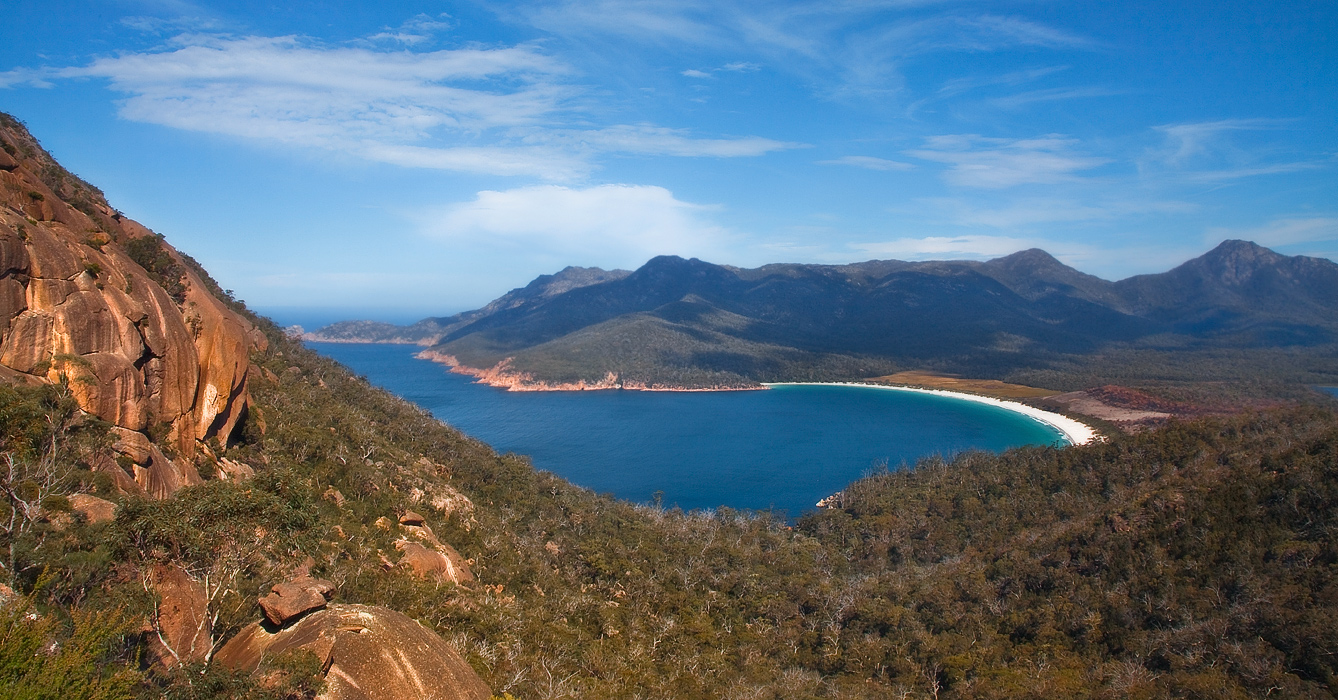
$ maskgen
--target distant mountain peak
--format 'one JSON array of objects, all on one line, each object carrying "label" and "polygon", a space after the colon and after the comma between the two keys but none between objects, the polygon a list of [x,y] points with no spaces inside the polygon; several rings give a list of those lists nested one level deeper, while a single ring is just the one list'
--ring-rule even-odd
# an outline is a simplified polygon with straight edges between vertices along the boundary
[{"label": "distant mountain peak", "polygon": [[1261,269],[1276,266],[1289,258],[1253,242],[1241,240],[1226,240],[1203,255],[1182,265],[1180,269],[1208,277],[1224,285],[1235,286],[1246,283]]},{"label": "distant mountain peak", "polygon": [[986,267],[1000,267],[1019,271],[1028,270],[1055,270],[1060,269],[1067,270],[1071,269],[1046,251],[1039,248],[1031,248],[985,262]]},{"label": "distant mountain peak", "polygon": [[654,257],[630,275],[635,278],[644,279],[677,278],[686,276],[693,277],[735,277],[735,273],[723,267],[695,258],[686,259],[675,255],[663,255]]},{"label": "distant mountain peak", "polygon": [[1203,255],[1201,259],[1208,261],[1219,261],[1234,264],[1267,262],[1272,263],[1283,259],[1287,256],[1281,255],[1270,249],[1259,245],[1251,241],[1239,240],[1225,240],[1217,246]]}]

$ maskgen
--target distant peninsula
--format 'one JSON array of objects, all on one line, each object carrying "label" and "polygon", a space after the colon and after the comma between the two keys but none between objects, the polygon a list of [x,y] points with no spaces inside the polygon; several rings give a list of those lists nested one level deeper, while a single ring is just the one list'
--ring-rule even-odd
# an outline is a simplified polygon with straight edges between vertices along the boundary
[{"label": "distant peninsula", "polygon": [[[846,265],[773,264],[750,270],[671,256],[656,257],[635,271],[570,267],[507,293],[481,309],[404,325],[348,320],[303,335],[311,341],[409,343],[424,346],[422,356],[509,390],[641,389],[646,390],[723,390],[757,388],[768,382],[858,381],[913,370],[936,376],[962,376],[1006,382],[1056,395],[1113,386],[1102,398],[1068,396],[1068,402],[1120,405],[1121,392],[1144,395],[1112,416],[1185,415],[1216,404],[1266,401],[1338,382],[1338,263],[1318,258],[1282,255],[1251,242],[1230,240],[1172,270],[1112,282],[1079,272],[1037,248],[983,262],[878,260]],[[1148,401],[1181,407],[1170,411],[1135,411]]]}]

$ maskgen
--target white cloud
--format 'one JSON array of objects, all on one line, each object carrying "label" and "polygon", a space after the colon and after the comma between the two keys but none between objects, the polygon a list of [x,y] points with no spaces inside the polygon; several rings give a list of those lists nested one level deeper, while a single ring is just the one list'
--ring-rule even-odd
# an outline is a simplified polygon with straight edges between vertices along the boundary
[{"label": "white cloud", "polygon": [[[1089,39],[1019,17],[957,11],[925,12],[925,6],[941,4],[938,0],[808,1],[781,3],[755,3],[744,0],[554,0],[529,3],[502,11],[510,17],[559,36],[615,38],[638,42],[737,52],[752,51],[772,65],[827,85],[830,92],[868,92],[900,88],[901,63],[909,57],[937,52],[988,52],[1012,48],[1091,49],[1097,45]],[[755,70],[756,63],[740,61],[727,64],[721,70]]]},{"label": "white cloud", "polygon": [[1242,131],[1251,131],[1276,128],[1281,124],[1277,120],[1257,119],[1232,119],[1207,122],[1187,123],[1157,126],[1155,130],[1162,133],[1165,139],[1164,147],[1156,154],[1158,159],[1173,165],[1180,165],[1195,157],[1209,155],[1221,149],[1222,137],[1231,132]]},{"label": "white cloud", "polygon": [[677,200],[669,190],[655,186],[615,184],[578,188],[549,185],[479,192],[473,201],[455,204],[429,212],[420,219],[427,233],[462,246],[510,250],[521,256],[555,255],[567,260],[591,261],[600,265],[637,266],[654,255],[669,254],[717,258],[730,234],[706,217],[713,208]]},{"label": "white cloud", "polygon": [[1283,246],[1304,243],[1338,241],[1338,217],[1307,217],[1305,218],[1279,218],[1261,226],[1249,228],[1238,228],[1216,227],[1208,229],[1205,238],[1205,242],[1212,244],[1225,239],[1240,239],[1249,240],[1265,246]]},{"label": "white cloud", "polygon": [[1217,182],[1255,176],[1291,173],[1315,169],[1322,166],[1316,163],[1306,162],[1289,162],[1269,165],[1245,166],[1215,170],[1208,170],[1186,173],[1185,179],[1196,182]]},{"label": "white cloud", "polygon": [[686,130],[643,125],[617,125],[601,129],[554,131],[546,132],[534,138],[538,139],[590,148],[594,150],[649,155],[663,155],[687,157],[735,157],[758,156],[772,151],[803,147],[801,144],[783,142],[757,137],[718,139],[692,138]]},{"label": "white cloud", "polygon": [[818,161],[819,164],[828,165],[842,165],[882,171],[901,171],[914,169],[913,165],[907,163],[868,156],[858,156],[852,155],[830,160]]},{"label": "white cloud", "polygon": [[1152,127],[1164,139],[1159,146],[1149,149],[1139,166],[1146,172],[1164,172],[1181,181],[1192,183],[1217,183],[1251,177],[1299,172],[1324,167],[1318,162],[1285,157],[1266,133],[1290,128],[1292,120],[1266,119],[1230,119],[1215,121],[1175,124]]},{"label": "white cloud", "polygon": [[1042,89],[991,99],[988,103],[1007,109],[1013,109],[1032,104],[1067,100],[1116,96],[1126,94],[1121,91],[1103,87],[1095,86],[1093,87],[1077,87]]},{"label": "white cloud", "polygon": [[[759,137],[696,138],[684,131],[648,125],[589,126],[591,118],[582,111],[585,89],[570,83],[576,71],[534,45],[423,51],[377,49],[366,42],[355,46],[329,47],[298,37],[233,37],[195,34],[178,37],[164,50],[99,58],[87,66],[57,69],[18,69],[0,74],[0,87],[19,84],[46,85],[59,78],[104,78],[123,96],[119,111],[122,118],[180,129],[318,148],[396,165],[511,176],[531,176],[558,181],[582,178],[595,168],[593,160],[603,153],[614,152],[691,157],[744,157],[797,146]],[[412,46],[447,23],[420,15],[396,31],[371,37]]]},{"label": "white cloud", "polygon": [[426,14],[420,14],[403,23],[400,27],[393,29],[389,28],[368,38],[372,41],[389,41],[409,46],[421,44],[431,41],[436,33],[450,29],[453,25],[449,22],[450,16],[445,13],[441,13],[435,18]]},{"label": "white cloud", "polygon": [[405,167],[435,169],[509,176],[535,175],[547,180],[566,181],[579,179],[589,174],[593,167],[588,161],[560,149],[545,147],[456,147],[448,148],[378,143],[372,142],[361,146],[360,154],[371,160]]},{"label": "white cloud", "polygon": [[730,62],[719,67],[705,70],[695,69],[689,69],[681,71],[680,74],[686,77],[701,79],[714,78],[716,72],[737,72],[742,73],[759,71],[763,67],[759,64],[748,62]]},{"label": "white cloud", "polygon": [[1050,184],[1077,180],[1076,172],[1090,169],[1111,162],[1107,159],[1082,155],[1073,152],[1077,141],[1056,135],[1030,139],[1012,139],[990,138],[970,134],[937,136],[927,139],[923,148],[909,151],[909,155],[925,160],[945,163],[950,166],[943,176],[950,184],[972,187],[997,189],[1026,184]]},{"label": "white cloud", "polygon": [[945,256],[953,258],[986,258],[997,257],[1037,246],[1036,241],[1003,236],[976,235],[911,238],[900,238],[888,241],[856,243],[850,246],[866,255],[889,256],[914,260]]},{"label": "white cloud", "polygon": [[[109,79],[113,90],[128,95],[119,106],[123,118],[183,129],[338,150],[373,159],[407,145],[437,137],[464,143],[487,130],[540,124],[560,108],[572,91],[551,81],[570,69],[530,46],[489,49],[473,48],[419,53],[316,46],[294,37],[253,37],[234,39],[192,35],[180,38],[174,50],[101,58],[87,66],[59,71],[63,77],[99,77]],[[483,160],[471,161],[468,171],[513,174],[519,153],[498,169]],[[519,170],[544,177],[553,172],[544,160]],[[447,167],[458,161],[447,147],[439,160]],[[399,155],[388,162],[403,162]]]},{"label": "white cloud", "polygon": [[1010,198],[1007,205],[996,207],[979,206],[962,199],[952,198],[929,199],[924,201],[946,214],[949,221],[955,225],[977,227],[981,226],[1006,230],[1046,224],[1113,220],[1125,217],[1146,214],[1165,216],[1193,212],[1198,208],[1194,205],[1176,201],[1140,198],[1136,199],[1107,199],[1088,202],[1060,197],[1028,197],[1024,198]]}]

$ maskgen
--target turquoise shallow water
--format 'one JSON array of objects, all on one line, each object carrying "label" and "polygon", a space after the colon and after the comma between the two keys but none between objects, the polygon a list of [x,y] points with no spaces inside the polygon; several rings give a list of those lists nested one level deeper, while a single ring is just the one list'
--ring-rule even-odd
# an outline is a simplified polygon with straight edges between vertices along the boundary
[{"label": "turquoise shallow water", "polygon": [[472,378],[447,372],[445,366],[414,358],[417,346],[310,343],[311,348],[340,362],[374,383],[431,411],[438,418],[501,451],[529,455],[537,468],[552,471],[579,485],[643,503],[662,490],[664,505],[687,509],[719,507],[784,510],[793,517],[885,461],[894,468],[929,454],[950,454],[973,449],[997,451],[1028,444],[1063,444],[1059,431],[1029,418],[1000,408],[938,396],[847,386],[784,386],[765,391],[684,393],[617,391],[513,393],[472,383]]}]

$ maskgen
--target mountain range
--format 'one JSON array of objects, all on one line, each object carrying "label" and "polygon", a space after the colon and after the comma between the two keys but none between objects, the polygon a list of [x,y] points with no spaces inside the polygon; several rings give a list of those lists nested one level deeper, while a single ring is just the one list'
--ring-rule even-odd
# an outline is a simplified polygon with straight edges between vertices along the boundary
[{"label": "mountain range", "polygon": [[1326,259],[1282,255],[1248,241],[1230,240],[1167,272],[1107,281],[1067,266],[1036,248],[988,261],[874,261],[845,265],[779,264],[743,269],[672,256],[658,256],[633,272],[571,267],[512,291],[481,309],[403,327],[365,322],[336,323],[307,336],[313,340],[419,343],[430,346],[427,355],[511,386],[570,384],[657,387],[742,387],[764,381],[860,378],[907,368],[928,367],[997,376],[1019,368],[1038,368],[1121,349],[1184,353],[1287,348],[1308,355],[1330,356],[1338,335],[1338,265]]}]

